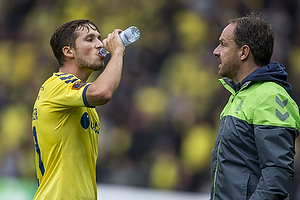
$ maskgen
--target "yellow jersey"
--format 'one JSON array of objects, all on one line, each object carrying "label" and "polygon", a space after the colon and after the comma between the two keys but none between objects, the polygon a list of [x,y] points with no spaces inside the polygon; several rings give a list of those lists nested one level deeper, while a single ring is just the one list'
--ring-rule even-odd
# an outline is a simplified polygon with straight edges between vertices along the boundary
[{"label": "yellow jersey", "polygon": [[36,168],[38,183],[38,188],[33,200],[64,200],[68,199],[93,200],[97,199],[96,174],[96,163],[98,152],[99,119],[95,108],[89,106],[86,100],[86,91],[90,83],[83,82],[73,75],[61,73],[54,73],[51,77],[44,82],[40,89],[34,105],[32,117],[32,127],[36,158]]}]

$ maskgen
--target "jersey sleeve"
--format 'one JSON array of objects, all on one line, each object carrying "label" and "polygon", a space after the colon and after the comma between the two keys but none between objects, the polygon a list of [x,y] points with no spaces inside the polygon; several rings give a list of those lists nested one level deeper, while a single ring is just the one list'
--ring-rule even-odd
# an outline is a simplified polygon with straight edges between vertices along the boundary
[{"label": "jersey sleeve", "polygon": [[87,89],[90,85],[91,84],[80,80],[73,75],[67,74],[55,74],[52,81],[51,81],[46,85],[44,87],[45,93],[46,91],[48,101],[51,102],[52,106],[57,107],[91,107],[88,103],[86,97],[86,93]]}]

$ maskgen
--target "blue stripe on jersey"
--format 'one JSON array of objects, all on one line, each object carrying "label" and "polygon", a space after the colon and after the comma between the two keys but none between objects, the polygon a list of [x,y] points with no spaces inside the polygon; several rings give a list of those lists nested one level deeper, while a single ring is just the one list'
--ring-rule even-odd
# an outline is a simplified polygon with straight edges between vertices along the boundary
[{"label": "blue stripe on jersey", "polygon": [[87,89],[90,85],[91,84],[87,85],[84,89],[82,94],[83,100],[84,103],[86,107],[90,107],[94,108],[96,106],[90,106],[87,101],[86,97],[86,93]]},{"label": "blue stripe on jersey", "polygon": [[69,75],[71,76],[61,77],[59,78],[62,80],[70,79],[74,77],[73,75]]},{"label": "blue stripe on jersey", "polygon": [[65,73],[61,73],[63,74],[54,74],[57,76],[68,75]]},{"label": "blue stripe on jersey", "polygon": [[[65,80],[66,85],[67,84],[77,82],[75,81],[80,80],[73,75],[65,74],[56,74],[56,76],[60,77],[60,78],[63,82]],[[68,76],[62,76],[64,75],[70,75]],[[71,79],[72,80],[67,80],[67,79]]]},{"label": "blue stripe on jersey", "polygon": [[38,155],[39,163],[39,168],[41,172],[42,175],[44,175],[45,169],[44,170],[44,165],[41,159],[41,154],[40,149],[38,143],[36,129],[35,125],[33,128],[33,135],[35,142],[36,151]]},{"label": "blue stripe on jersey", "polygon": [[75,78],[74,79],[65,81],[65,83],[69,84],[67,83],[73,83],[77,81],[79,79]]}]

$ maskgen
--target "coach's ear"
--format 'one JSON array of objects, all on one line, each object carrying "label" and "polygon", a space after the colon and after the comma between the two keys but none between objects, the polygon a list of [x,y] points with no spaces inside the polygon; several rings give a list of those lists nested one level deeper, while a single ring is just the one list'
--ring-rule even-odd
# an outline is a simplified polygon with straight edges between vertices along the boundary
[{"label": "coach's ear", "polygon": [[247,45],[243,45],[240,49],[241,55],[240,53],[240,58],[242,61],[248,58],[249,55],[251,51],[250,52],[250,47]]},{"label": "coach's ear", "polygon": [[69,46],[64,46],[62,50],[62,51],[65,56],[65,57],[74,58],[73,51]]}]

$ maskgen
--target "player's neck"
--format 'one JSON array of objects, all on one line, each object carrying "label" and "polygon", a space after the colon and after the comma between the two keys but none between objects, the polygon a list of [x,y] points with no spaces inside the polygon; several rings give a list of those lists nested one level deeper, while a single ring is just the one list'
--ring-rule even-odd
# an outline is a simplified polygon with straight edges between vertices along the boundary
[{"label": "player's neck", "polygon": [[83,69],[85,68],[80,68],[76,66],[77,67],[73,67],[66,65],[64,65],[60,67],[59,72],[65,73],[72,74],[74,75],[82,81],[87,81],[88,78],[92,72],[91,70]]}]

